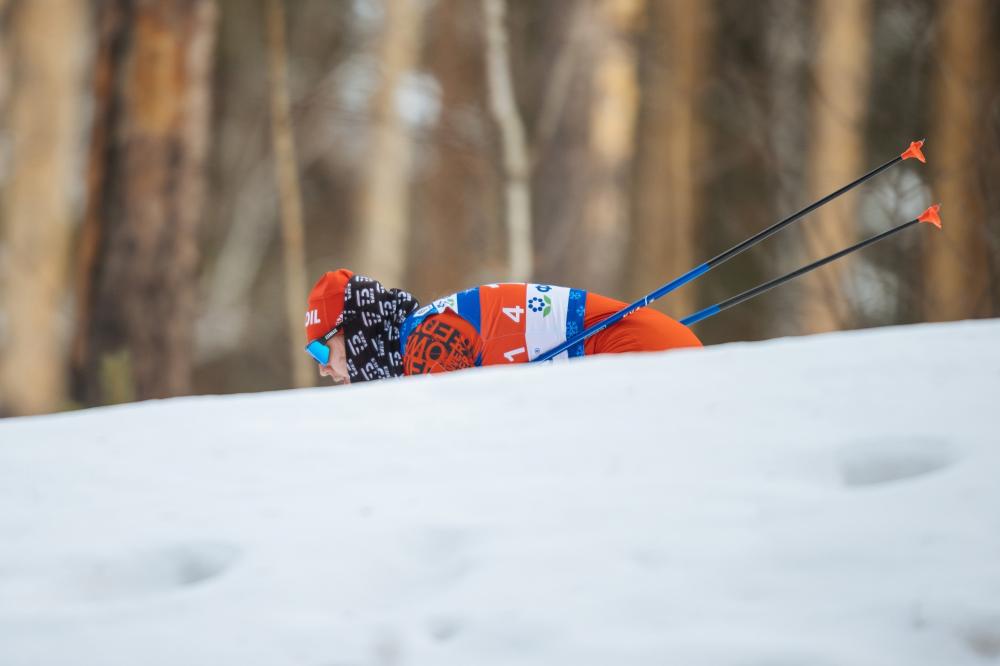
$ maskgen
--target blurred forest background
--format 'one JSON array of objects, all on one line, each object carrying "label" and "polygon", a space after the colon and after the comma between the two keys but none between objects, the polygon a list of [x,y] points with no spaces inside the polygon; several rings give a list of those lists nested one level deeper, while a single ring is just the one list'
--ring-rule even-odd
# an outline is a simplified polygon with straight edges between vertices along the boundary
[{"label": "blurred forest background", "polygon": [[972,0],[0,0],[0,415],[17,415],[183,394],[253,391],[318,384],[316,369],[303,352],[305,295],[322,272],[345,266],[414,292],[421,301],[484,282],[527,279],[579,287],[630,301],[902,152],[913,139],[926,137],[927,166],[911,160],[656,305],[681,317],[856,240],[912,218],[931,202],[943,202],[944,232],[921,226],[696,326],[707,344],[901,323],[997,316],[1000,302],[1000,1]]}]

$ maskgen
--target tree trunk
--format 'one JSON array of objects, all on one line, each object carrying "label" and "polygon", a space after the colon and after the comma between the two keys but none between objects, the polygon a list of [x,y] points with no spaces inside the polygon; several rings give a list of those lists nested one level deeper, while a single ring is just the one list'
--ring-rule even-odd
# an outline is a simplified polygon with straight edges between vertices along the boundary
[{"label": "tree trunk", "polygon": [[399,113],[397,99],[404,78],[415,66],[419,45],[421,14],[419,0],[394,0],[384,4],[384,23],[378,56],[379,82],[371,107],[371,148],[366,164],[366,171],[360,208],[361,237],[359,262],[355,269],[370,275],[390,287],[403,286],[406,275],[406,250],[409,240],[409,185],[411,154],[411,143],[404,120]]},{"label": "tree trunk", "polygon": [[584,267],[589,280],[610,293],[618,293],[623,285],[622,274],[628,245],[630,208],[627,186],[632,165],[639,98],[637,58],[633,42],[636,24],[641,14],[643,3],[637,0],[601,0],[595,6],[588,41],[593,49],[592,59],[591,100],[587,169],[589,174],[582,228],[585,241],[583,256]]},{"label": "tree trunk", "polygon": [[132,3],[121,0],[109,0],[100,5],[101,37],[95,80],[95,123],[92,142],[88,208],[81,248],[81,296],[76,365],[79,395],[90,404],[108,401],[112,383],[124,383],[121,377],[101,379],[104,369],[112,368],[126,379],[137,399],[181,395],[190,392],[198,223],[202,213],[203,173],[209,113],[209,89],[217,8],[212,0],[176,0]]},{"label": "tree trunk", "polygon": [[[770,0],[766,26],[767,57],[765,64],[768,112],[764,118],[771,169],[767,175],[774,181],[770,194],[773,211],[768,224],[801,208],[807,195],[809,128],[809,91],[812,81],[809,61],[812,53],[809,5],[795,0]],[[800,331],[798,285],[789,285],[757,303],[760,328],[766,337],[795,335]],[[777,235],[755,250],[758,265],[767,266],[767,277],[788,272],[801,266],[801,235],[797,231]],[[747,233],[758,230],[747,227]],[[770,304],[770,311],[763,309]]]},{"label": "tree trunk", "polygon": [[530,163],[524,126],[516,103],[505,19],[505,0],[483,0],[487,70],[491,107],[495,121],[500,129],[505,193],[504,217],[508,235],[508,279],[515,281],[528,281],[533,273],[533,263],[530,176]]},{"label": "tree trunk", "polygon": [[[632,244],[631,291],[634,296],[647,293],[667,280],[688,270],[700,261],[695,255],[699,213],[699,184],[696,175],[703,158],[703,128],[699,100],[711,51],[708,7],[700,0],[670,0],[651,3],[648,10],[648,52],[644,69],[642,109],[636,153],[635,219]],[[693,290],[682,290],[671,295],[665,307],[681,317],[695,310],[696,303]]]},{"label": "tree trunk", "polygon": [[73,219],[73,192],[81,164],[82,134],[79,121],[82,111],[84,75],[88,54],[85,38],[87,31],[86,3],[78,0],[55,3],[26,0],[12,4],[11,42],[3,47],[9,50],[9,158],[7,181],[4,188],[0,237],[0,311],[6,318],[5,333],[0,341],[0,410],[13,414],[31,414],[55,411],[65,403],[67,384],[67,333],[64,323],[70,291],[66,278]]},{"label": "tree trunk", "polygon": [[267,0],[267,21],[272,133],[276,176],[280,203],[280,220],[282,233],[286,328],[288,335],[289,364],[292,370],[292,384],[296,387],[308,387],[314,384],[314,367],[302,351],[303,312],[308,291],[305,261],[305,235],[302,218],[300,189],[292,126],[287,76],[287,52],[285,38],[285,18],[282,0]]},{"label": "tree trunk", "polygon": [[[809,177],[811,198],[816,199],[851,181],[863,172],[864,132],[870,75],[870,0],[821,0],[816,7],[816,51],[811,153],[809,160]],[[850,262],[832,264],[802,279],[801,332],[814,333],[849,327],[854,323],[850,301]],[[856,240],[858,198],[854,196],[840,199],[825,206],[811,216],[804,226],[807,251],[804,262],[839,250]]]},{"label": "tree trunk", "polygon": [[420,175],[413,193],[415,234],[410,243],[411,271],[406,286],[423,301],[458,289],[477,280],[493,282],[504,276],[505,266],[491,261],[490,233],[500,226],[499,195],[493,179],[493,165],[489,157],[493,137],[486,123],[476,122],[486,111],[485,55],[482,48],[481,5],[467,0],[440,0],[428,18],[426,68],[440,84],[440,115],[424,146]]},{"label": "tree trunk", "polygon": [[947,223],[942,234],[928,241],[926,284],[926,317],[930,320],[953,320],[988,315],[990,310],[988,261],[989,249],[983,193],[978,182],[980,137],[986,124],[987,90],[987,3],[983,0],[965,0],[961,2],[939,2],[939,41],[934,100],[933,130],[928,141],[928,158],[933,181],[934,199],[943,203],[942,216]]}]

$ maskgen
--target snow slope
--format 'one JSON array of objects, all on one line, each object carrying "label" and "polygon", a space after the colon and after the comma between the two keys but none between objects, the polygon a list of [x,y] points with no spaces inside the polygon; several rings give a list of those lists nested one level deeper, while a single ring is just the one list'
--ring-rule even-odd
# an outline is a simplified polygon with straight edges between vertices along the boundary
[{"label": "snow slope", "polygon": [[241,396],[188,398],[36,418],[0,421],[0,665],[308,665],[658,664],[764,666],[1000,664],[1000,320],[889,329],[659,354],[596,358],[562,366],[492,369],[368,385]]}]

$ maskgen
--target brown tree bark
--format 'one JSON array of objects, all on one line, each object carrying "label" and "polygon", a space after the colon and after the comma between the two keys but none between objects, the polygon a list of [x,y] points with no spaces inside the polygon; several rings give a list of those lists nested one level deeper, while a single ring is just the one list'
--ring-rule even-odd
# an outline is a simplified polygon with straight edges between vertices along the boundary
[{"label": "brown tree bark", "polygon": [[80,259],[80,296],[75,365],[78,395],[90,405],[108,400],[110,391],[101,378],[109,358],[123,358],[134,396],[141,399],[180,395],[190,392],[198,223],[202,213],[203,173],[209,115],[209,89],[217,8],[212,0],[125,1],[111,0],[99,4],[100,42],[95,80],[95,118],[90,163],[89,199]]},{"label": "brown tree bark", "polygon": [[[867,109],[871,52],[870,37],[871,9],[869,0],[821,0],[817,5],[815,14],[817,43],[809,172],[811,198],[818,198],[853,180],[863,172],[864,123]],[[854,320],[850,303],[850,262],[832,264],[801,279],[803,300],[800,312],[800,332],[815,333],[851,327]],[[857,196],[837,200],[819,209],[804,228],[807,251],[804,261],[821,257],[841,249],[856,240]]]},{"label": "brown tree bark", "polygon": [[479,121],[488,117],[481,11],[481,4],[464,0],[440,0],[428,17],[425,65],[440,85],[440,115],[425,144],[421,146],[423,167],[413,192],[414,225],[410,245],[410,276],[406,286],[423,301],[461,288],[478,281],[493,282],[503,277],[503,264],[491,262],[490,245],[491,232],[500,225],[499,197],[493,182],[493,165],[488,156],[491,147],[492,129],[488,123]]},{"label": "brown tree bark", "polygon": [[[764,66],[768,111],[764,117],[768,161],[764,163],[765,183],[774,183],[770,193],[772,208],[764,225],[784,217],[808,203],[807,179],[809,151],[810,94],[806,82],[811,81],[812,31],[809,26],[811,5],[793,0],[770,0],[765,29],[767,50]],[[795,335],[800,331],[798,285],[791,284],[756,303],[760,313],[754,319],[762,335],[768,337]],[[801,265],[801,234],[796,231],[777,235],[762,246],[754,256],[769,277],[796,269]],[[747,236],[761,227],[745,226]]]},{"label": "brown tree bark", "polygon": [[67,384],[67,331],[63,323],[69,301],[69,286],[66,279],[73,224],[73,192],[79,173],[82,138],[80,119],[83,105],[84,71],[89,55],[85,38],[88,25],[85,1],[69,0],[60,3],[25,1],[11,3],[10,42],[4,45],[9,109],[6,133],[10,148],[7,181],[4,185],[0,238],[0,311],[6,319],[3,338],[0,342],[0,411],[12,414],[31,414],[55,411],[65,403]]},{"label": "brown tree bark", "polygon": [[528,48],[530,41],[514,51],[525,64],[521,76],[529,85],[524,114],[532,130],[532,208],[537,223],[535,261],[537,278],[614,295],[619,294],[624,284],[623,269],[628,250],[629,222],[632,207],[630,182],[634,165],[635,135],[639,102],[637,31],[645,0],[588,0],[562,4],[536,3],[531,12],[519,11],[537,34],[546,34],[535,54]]},{"label": "brown tree bark", "polygon": [[[631,290],[634,295],[648,292],[672,276],[679,275],[698,263],[695,250],[700,209],[700,185],[697,178],[698,168],[704,157],[704,130],[699,109],[699,100],[711,52],[710,10],[701,0],[669,0],[650,3],[647,14],[647,49],[636,155],[635,184],[635,210],[632,247]],[[682,316],[695,310],[696,302],[692,290],[681,290],[671,296],[665,306],[670,312]]]},{"label": "brown tree bark", "polygon": [[592,49],[592,97],[588,142],[588,183],[582,228],[585,239],[583,262],[588,279],[610,293],[619,293],[624,281],[622,277],[628,245],[630,208],[628,184],[631,172],[639,105],[638,60],[634,43],[635,31],[645,3],[638,0],[600,0],[593,8],[595,14],[589,25],[588,41]]},{"label": "brown tree bark", "polygon": [[414,68],[420,41],[421,9],[419,0],[394,0],[384,4],[384,23],[377,56],[380,77],[371,106],[371,149],[365,165],[366,170],[360,202],[360,255],[356,270],[366,273],[390,287],[402,287],[407,272],[406,251],[409,240],[409,190],[412,147],[404,120],[399,114],[397,100],[404,76]]},{"label": "brown tree bark", "polygon": [[267,0],[267,24],[270,82],[271,122],[276,178],[279,194],[282,237],[286,328],[288,335],[289,364],[292,369],[292,383],[294,387],[308,387],[314,384],[314,366],[302,352],[303,311],[308,291],[305,260],[305,233],[302,219],[301,198],[291,115],[287,76],[286,20],[282,0]]},{"label": "brown tree bark", "polygon": [[962,319],[988,315],[990,311],[986,204],[978,178],[980,138],[987,123],[988,74],[987,3],[983,0],[939,2],[939,44],[934,86],[933,130],[928,141],[928,155],[935,200],[942,202],[942,216],[946,223],[942,234],[928,242],[925,310],[927,319],[936,321]]}]

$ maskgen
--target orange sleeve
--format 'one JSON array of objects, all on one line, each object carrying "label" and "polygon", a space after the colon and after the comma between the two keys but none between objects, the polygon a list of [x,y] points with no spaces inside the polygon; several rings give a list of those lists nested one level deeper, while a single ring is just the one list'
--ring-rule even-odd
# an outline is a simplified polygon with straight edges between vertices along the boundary
[{"label": "orange sleeve", "polygon": [[480,337],[473,326],[454,312],[447,311],[426,318],[409,335],[403,359],[404,375],[427,374],[445,372],[473,367],[482,351],[483,345]]},{"label": "orange sleeve", "polygon": [[[701,347],[702,343],[691,330],[679,322],[660,312],[645,307],[634,312],[615,324],[587,339],[584,344],[586,354],[658,351],[686,347]],[[589,291],[587,295],[584,325],[588,327],[624,308],[627,304]]]}]

